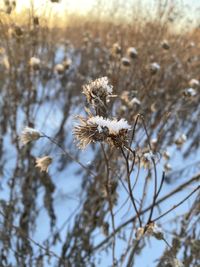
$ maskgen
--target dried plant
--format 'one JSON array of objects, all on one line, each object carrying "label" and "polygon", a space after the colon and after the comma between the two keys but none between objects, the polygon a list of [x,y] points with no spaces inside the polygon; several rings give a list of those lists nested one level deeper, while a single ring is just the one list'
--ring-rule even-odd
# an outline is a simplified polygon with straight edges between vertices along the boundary
[{"label": "dried plant", "polygon": [[[30,9],[19,15],[14,11],[19,1],[5,1],[0,4],[0,146],[1,197],[0,202],[0,267],[27,266],[43,267],[50,266],[62,267],[75,266],[141,266],[140,261],[144,259],[143,266],[170,267],[200,267],[199,249],[200,173],[199,148],[200,87],[199,64],[199,28],[188,21],[183,6],[167,1],[156,0],[153,14],[145,9],[141,0],[139,5],[128,6],[117,1],[110,3],[111,9],[100,4],[94,8],[88,17],[67,14],[68,22],[62,25],[58,17],[47,19],[34,8],[34,0]],[[53,11],[61,1],[55,0],[50,3]],[[146,254],[147,250],[156,251],[153,264],[150,253]],[[175,25],[184,25],[181,29],[174,30]],[[163,252],[157,252],[158,245]]]}]

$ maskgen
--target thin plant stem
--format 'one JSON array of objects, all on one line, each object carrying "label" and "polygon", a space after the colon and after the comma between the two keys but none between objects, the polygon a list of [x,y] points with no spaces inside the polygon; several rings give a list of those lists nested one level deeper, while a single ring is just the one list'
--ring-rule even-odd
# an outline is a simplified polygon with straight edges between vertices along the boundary
[{"label": "thin plant stem", "polygon": [[175,209],[181,205],[188,199],[197,191],[200,189],[200,186],[199,186],[196,188],[187,196],[181,201],[179,203],[175,205],[167,211],[159,216],[152,221],[154,222],[160,219]]},{"label": "thin plant stem", "polygon": [[128,186],[129,192],[130,197],[135,211],[137,215],[139,222],[141,228],[142,225],[142,221],[141,223],[140,215],[137,208],[133,195],[131,186],[130,177],[130,173],[128,160],[123,150],[123,148],[121,148],[121,151],[126,163],[127,175]]}]

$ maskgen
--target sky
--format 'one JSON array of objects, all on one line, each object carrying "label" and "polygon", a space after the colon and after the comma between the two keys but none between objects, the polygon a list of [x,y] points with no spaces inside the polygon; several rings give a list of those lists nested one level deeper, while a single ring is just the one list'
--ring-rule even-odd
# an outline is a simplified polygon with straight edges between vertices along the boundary
[{"label": "sky", "polygon": [[[29,6],[31,1],[33,2],[36,9],[38,9],[38,12],[44,8],[48,7],[47,6],[51,7],[54,11],[55,12],[60,14],[64,14],[66,10],[71,11],[69,12],[75,11],[81,13],[81,14],[86,13],[90,10],[97,1],[95,0],[60,0],[60,3],[53,3],[52,4],[50,0],[17,0],[17,12],[19,12],[24,8],[28,7]],[[191,10],[191,9],[195,8],[200,7],[200,1],[198,0],[178,0],[178,2],[188,5],[188,11],[190,14]],[[141,0],[142,3],[149,3],[155,1],[153,0]],[[127,2],[132,1],[133,3],[133,0],[126,0]],[[102,0],[99,2],[105,2],[103,3],[107,2]]]},{"label": "sky", "polygon": [[[60,0],[60,3],[53,3],[49,0],[32,0],[36,9],[40,10],[47,7],[53,8],[53,9],[56,13],[58,12],[62,14],[63,12],[64,14],[66,10],[73,11],[77,11],[81,13],[84,13],[90,10],[90,9],[93,5],[95,2],[95,0]],[[18,0],[17,5],[17,12],[19,12],[24,8],[26,8],[30,6],[30,4],[31,0]]]}]

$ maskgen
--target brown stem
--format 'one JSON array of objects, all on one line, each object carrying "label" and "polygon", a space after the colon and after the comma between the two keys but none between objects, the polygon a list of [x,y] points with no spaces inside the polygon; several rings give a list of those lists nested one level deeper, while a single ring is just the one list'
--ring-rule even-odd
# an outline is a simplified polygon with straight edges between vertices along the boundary
[{"label": "brown stem", "polygon": [[197,191],[200,189],[200,186],[199,186],[193,190],[190,194],[177,204],[175,205],[167,211],[159,216],[152,221],[154,222],[158,220],[163,217],[169,213],[173,210],[175,209],[182,204],[188,199]]},{"label": "brown stem", "polygon": [[139,212],[138,211],[133,195],[131,186],[130,175],[129,163],[127,158],[123,150],[123,148],[121,148],[121,151],[126,163],[127,175],[128,186],[129,192],[130,197],[135,211],[137,215],[137,217],[139,221],[140,227],[142,227],[142,223]]}]

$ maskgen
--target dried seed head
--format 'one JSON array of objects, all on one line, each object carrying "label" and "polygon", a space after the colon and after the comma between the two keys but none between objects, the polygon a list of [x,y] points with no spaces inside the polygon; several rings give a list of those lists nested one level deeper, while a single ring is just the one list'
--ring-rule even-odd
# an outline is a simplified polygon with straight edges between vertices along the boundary
[{"label": "dried seed head", "polygon": [[165,163],[164,168],[165,172],[168,172],[172,170],[172,168],[170,164],[169,163]]},{"label": "dried seed head", "polygon": [[158,63],[154,62],[155,63],[151,63],[149,67],[152,75],[156,74],[160,69],[160,65]]},{"label": "dried seed head", "polygon": [[16,37],[22,37],[24,32],[22,28],[16,25],[15,24],[14,30]]},{"label": "dried seed head", "polygon": [[40,63],[41,63],[40,59],[35,57],[31,57],[29,61],[29,64],[32,69],[37,70],[40,68]]},{"label": "dried seed head", "polygon": [[35,141],[39,139],[42,135],[41,133],[33,128],[29,127],[25,127],[21,134],[19,138],[22,144],[25,145],[32,141]]},{"label": "dried seed head", "polygon": [[175,140],[175,144],[179,147],[180,147],[186,142],[187,138],[188,137],[184,134],[182,134]]},{"label": "dried seed head", "polygon": [[83,86],[83,93],[86,97],[89,104],[90,104],[94,107],[104,107],[106,106],[106,102],[108,98],[108,97],[112,95],[113,87],[112,85],[109,85],[109,82],[107,77],[101,77]]},{"label": "dried seed head", "polygon": [[65,70],[69,69],[70,65],[71,67],[72,61],[71,59],[65,59],[64,61],[63,59],[62,65],[64,66]]},{"label": "dried seed head", "polygon": [[135,50],[137,49],[133,47],[129,47],[127,50],[127,54],[130,58],[134,59],[137,58],[138,54],[137,50]]},{"label": "dried seed head", "polygon": [[146,152],[148,153],[144,153],[141,158],[141,166],[145,168],[145,169],[149,169],[151,165],[151,159],[152,153],[150,152]]},{"label": "dried seed head", "polygon": [[149,223],[146,227],[146,232],[145,232],[147,235],[154,236],[156,239],[161,240],[165,237],[164,236],[162,229],[159,227],[158,226],[156,223],[153,222]]},{"label": "dried seed head", "polygon": [[125,67],[129,67],[131,63],[129,59],[130,58],[123,57],[121,60],[122,65]]},{"label": "dried seed head", "polygon": [[168,151],[164,151],[162,155],[165,160],[169,160],[170,158],[170,153]]},{"label": "dried seed head", "polygon": [[62,75],[64,73],[65,69],[64,65],[62,64],[59,64],[55,65],[55,69],[54,67],[55,72],[59,74],[60,75]]},{"label": "dried seed head", "polygon": [[122,51],[121,47],[118,43],[114,43],[112,47],[112,54],[115,56],[120,55]]},{"label": "dried seed head", "polygon": [[167,40],[163,40],[161,44],[162,48],[166,50],[169,50],[170,48],[170,46]]},{"label": "dried seed head", "polygon": [[53,159],[51,159],[53,158],[49,156],[45,156],[41,158],[36,158],[36,164],[35,166],[41,169],[39,170],[41,171],[48,172],[48,168],[50,164],[51,164]]},{"label": "dried seed head", "polygon": [[193,88],[199,87],[200,86],[200,82],[196,79],[191,79],[189,82],[189,86]]},{"label": "dried seed head", "polygon": [[95,116],[88,119],[87,119],[80,117],[79,118],[81,122],[81,125],[76,126],[74,129],[74,134],[76,138],[79,142],[79,148],[84,148],[89,144],[92,142],[97,142],[97,141],[101,142],[104,141],[112,145],[117,146],[117,147],[122,146],[127,142],[128,135],[128,131],[132,127],[128,124],[126,120],[122,119],[118,120],[114,119],[113,120],[107,119],[104,118],[99,116]]},{"label": "dried seed head", "polygon": [[155,160],[153,161],[158,162],[160,158],[159,153],[155,153],[154,151],[151,151],[147,152],[141,152],[141,156],[140,154],[141,160],[141,166],[142,166],[147,169],[151,168],[152,164],[152,160]]},{"label": "dried seed head", "polygon": [[191,88],[186,88],[183,92],[183,94],[184,96],[189,98],[192,97],[196,96],[197,93],[195,89]]}]

